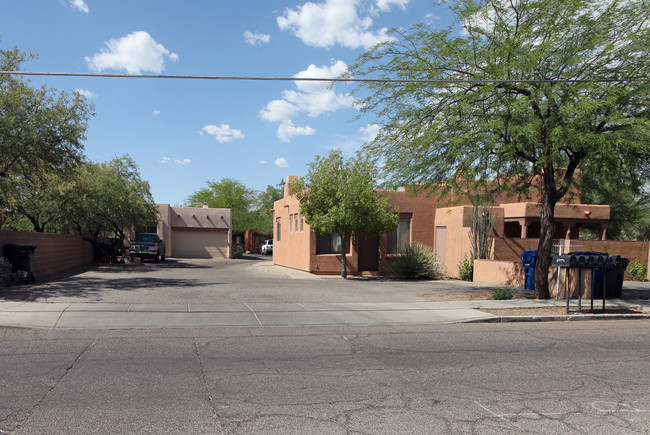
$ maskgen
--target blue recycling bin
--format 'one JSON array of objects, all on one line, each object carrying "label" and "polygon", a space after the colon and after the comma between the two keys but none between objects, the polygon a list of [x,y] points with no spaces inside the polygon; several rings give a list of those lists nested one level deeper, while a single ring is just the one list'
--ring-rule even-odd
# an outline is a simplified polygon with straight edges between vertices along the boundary
[{"label": "blue recycling bin", "polygon": [[537,254],[537,250],[526,250],[522,252],[521,256],[525,271],[525,290],[535,290],[535,267]]}]

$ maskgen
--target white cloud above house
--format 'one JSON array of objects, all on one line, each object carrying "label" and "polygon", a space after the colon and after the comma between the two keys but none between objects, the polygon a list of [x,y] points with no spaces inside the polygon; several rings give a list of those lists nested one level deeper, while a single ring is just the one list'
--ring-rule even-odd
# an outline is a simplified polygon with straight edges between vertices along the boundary
[{"label": "white cloud above house", "polygon": [[245,135],[240,130],[231,128],[229,124],[222,124],[221,126],[211,125],[205,125],[201,131],[201,134],[207,134],[213,136],[217,141],[222,142],[230,142],[235,139],[244,139]]},{"label": "white cloud above house", "polygon": [[293,122],[289,120],[282,123],[278,128],[278,137],[281,141],[286,142],[290,142],[293,137],[298,136],[310,136],[316,133],[316,130],[308,126],[300,127],[294,126]]},{"label": "white cloud above house", "polygon": [[[363,12],[363,0],[324,0],[319,3],[308,2],[294,9],[287,8],[282,16],[277,17],[277,24],[282,31],[289,31],[307,45],[315,47],[329,48],[338,45],[354,49],[359,48],[367,49],[390,38],[386,34],[386,28],[372,31],[373,21],[371,16],[374,11],[386,12],[395,5],[404,7],[409,0],[378,0],[376,4],[366,12]],[[360,11],[368,14],[364,16],[359,15]]]},{"label": "white cloud above house", "polygon": [[263,44],[267,44],[270,42],[271,36],[267,34],[264,34],[257,32],[244,31],[244,39],[247,44],[255,46]]},{"label": "white cloud above house", "polygon": [[157,110],[152,111],[152,115],[156,116],[160,115],[161,111],[156,109]]},{"label": "white cloud above house", "polygon": [[178,54],[172,52],[154,40],[149,33],[142,31],[137,31],[121,38],[112,39],[105,43],[105,47],[101,49],[99,53],[85,59],[90,69],[99,72],[107,70],[125,70],[130,74],[139,74],[144,72],[161,73],[165,68],[165,60],[175,62],[179,60]]},{"label": "white cloud above house", "polygon": [[179,166],[183,166],[188,164],[191,163],[191,160],[186,158],[187,159],[178,159],[171,157],[166,156],[160,161],[164,164],[169,163],[173,163]]},{"label": "white cloud above house", "polygon": [[280,157],[275,160],[275,165],[279,167],[285,168],[290,167],[290,166],[287,161],[286,158],[282,157]]},{"label": "white cloud above house", "polygon": [[69,3],[72,8],[77,11],[88,14],[89,12],[89,8],[85,2],[84,0],[70,0]]},{"label": "white cloud above house", "polygon": [[364,127],[360,127],[359,130],[362,140],[366,143],[373,141],[380,131],[381,127],[377,124],[368,124]]},{"label": "white cloud above house", "polygon": [[[281,141],[289,142],[293,136],[308,136],[313,134],[317,131],[310,127],[295,127],[292,119],[301,114],[305,114],[312,118],[327,113],[335,112],[340,109],[352,107],[354,103],[354,99],[351,95],[343,93],[337,93],[329,81],[294,81],[297,90],[285,90],[282,94],[282,99],[271,100],[259,113],[262,119],[272,122],[281,122],[278,132],[278,137]],[[305,70],[294,75],[295,78],[320,78],[329,79],[338,77],[347,70],[347,65],[339,60],[331,65],[319,67],[312,64]]]}]

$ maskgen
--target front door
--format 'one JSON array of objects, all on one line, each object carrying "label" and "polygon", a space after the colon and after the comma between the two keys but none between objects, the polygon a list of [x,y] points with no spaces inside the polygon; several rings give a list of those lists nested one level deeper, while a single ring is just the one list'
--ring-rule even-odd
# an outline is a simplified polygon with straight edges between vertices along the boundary
[{"label": "front door", "polygon": [[357,236],[358,238],[358,268],[359,272],[368,271],[378,271],[379,240],[379,235],[373,235],[361,234]]}]

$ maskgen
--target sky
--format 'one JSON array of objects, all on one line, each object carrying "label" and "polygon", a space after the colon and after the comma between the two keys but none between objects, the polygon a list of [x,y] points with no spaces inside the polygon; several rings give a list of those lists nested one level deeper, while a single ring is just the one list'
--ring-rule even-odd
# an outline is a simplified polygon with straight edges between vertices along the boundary
[{"label": "sky", "polygon": [[[16,48],[38,54],[37,59],[21,65],[23,70],[37,72],[270,77],[337,77],[364,52],[387,37],[386,28],[409,28],[424,20],[436,28],[447,27],[450,15],[447,2],[427,0],[239,0],[0,0],[0,49]],[[92,161],[103,162],[127,154],[137,162],[141,177],[149,182],[155,202],[184,206],[187,197],[213,180],[232,178],[257,191],[279,183],[289,175],[304,176],[314,157],[327,155],[329,149],[340,148],[350,157],[378,131],[371,118],[356,119],[358,112],[351,94],[355,84],[285,81],[185,80],[176,79],[31,76],[33,86],[44,85],[61,91],[82,93],[95,107],[96,114],[89,122],[84,154]]]}]

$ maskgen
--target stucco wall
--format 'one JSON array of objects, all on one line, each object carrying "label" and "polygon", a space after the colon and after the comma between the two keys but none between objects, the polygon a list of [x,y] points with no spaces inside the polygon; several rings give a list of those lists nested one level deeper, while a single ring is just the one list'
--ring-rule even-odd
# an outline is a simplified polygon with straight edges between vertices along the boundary
[{"label": "stucco wall", "polygon": [[524,268],[521,262],[517,263],[505,261],[485,260],[474,260],[474,275],[473,273],[474,282],[498,285],[504,285],[523,288],[525,279]]},{"label": "stucco wall", "polygon": [[88,242],[83,240],[81,236],[27,232],[20,232],[0,230],[0,245],[3,249],[1,254],[4,255],[4,246],[8,244],[31,245],[37,247],[34,253],[33,263],[34,273],[37,279],[48,275],[91,263],[94,259],[93,246]]}]

